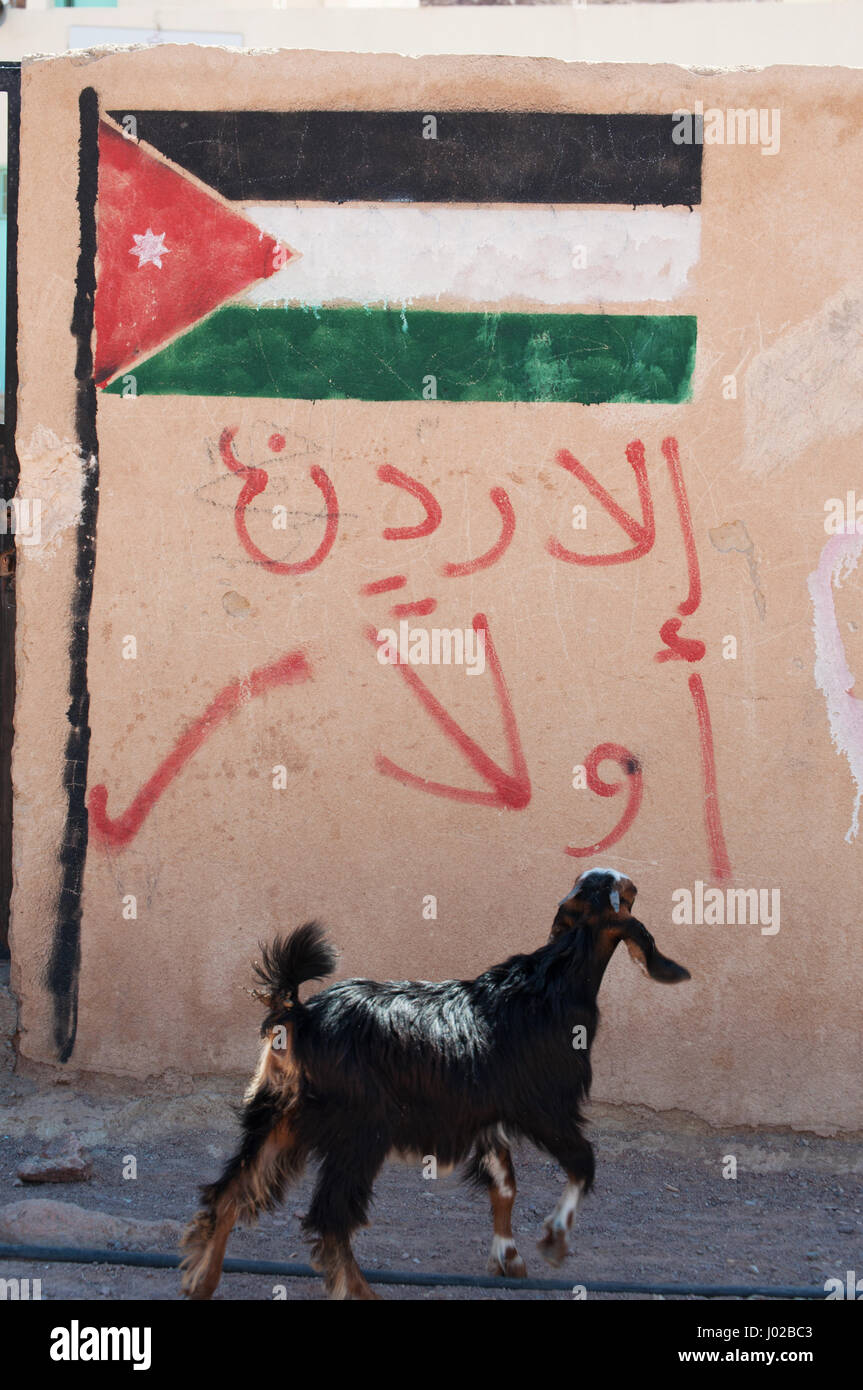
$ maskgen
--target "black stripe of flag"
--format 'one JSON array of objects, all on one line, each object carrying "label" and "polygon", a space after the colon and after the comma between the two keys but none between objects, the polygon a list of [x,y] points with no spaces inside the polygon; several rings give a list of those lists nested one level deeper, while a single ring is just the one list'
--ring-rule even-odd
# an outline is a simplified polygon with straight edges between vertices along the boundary
[{"label": "black stripe of flag", "polygon": [[[365,200],[453,201],[556,204],[695,205],[701,201],[701,145],[674,144],[672,114],[370,111],[191,111],[113,110],[110,114],[128,130],[232,201]],[[429,138],[429,115],[434,115],[436,138]]]}]

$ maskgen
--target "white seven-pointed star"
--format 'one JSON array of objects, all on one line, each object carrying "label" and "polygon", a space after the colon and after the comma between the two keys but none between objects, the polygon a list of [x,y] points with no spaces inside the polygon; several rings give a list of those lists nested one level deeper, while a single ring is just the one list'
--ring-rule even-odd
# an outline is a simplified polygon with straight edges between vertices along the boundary
[{"label": "white seven-pointed star", "polygon": [[129,249],[129,253],[138,256],[139,260],[138,265],[139,270],[143,265],[150,263],[155,264],[160,270],[162,266],[161,256],[170,253],[170,249],[164,246],[165,233],[155,235],[149,227],[144,235],[132,234],[136,245]]}]

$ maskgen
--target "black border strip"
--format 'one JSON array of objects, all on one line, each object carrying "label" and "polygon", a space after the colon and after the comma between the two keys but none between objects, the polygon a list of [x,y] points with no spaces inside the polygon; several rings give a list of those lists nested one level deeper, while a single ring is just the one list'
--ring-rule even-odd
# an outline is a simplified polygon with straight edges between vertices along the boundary
[{"label": "black border strip", "polygon": [[701,203],[701,145],[674,144],[672,114],[469,111],[194,111],[114,110],[109,113],[121,125],[232,201],[267,200],[374,200],[566,204],[691,205]]},{"label": "black border strip", "polygon": [[69,730],[66,744],[64,781],[67,803],[65,830],[59,856],[62,870],[52,950],[45,978],[54,1000],[54,1040],[60,1062],[70,1058],[76,1040],[81,946],[82,891],[88,844],[88,819],[86,793],[90,740],[88,666],[89,625],[95,564],[99,482],[96,387],[93,378],[92,332],[95,288],[96,216],[99,106],[95,89],[85,88],[79,95],[80,118],[78,203],[80,226],[80,245],[71,331],[77,342],[76,379],[76,433],[83,464],[82,509],[77,531],[76,583],[71,608],[71,630],[69,648]]},{"label": "black border strip", "polygon": [[[0,63],[0,93],[5,93],[7,102],[7,223],[4,423],[0,432],[0,491],[4,503],[13,497],[18,486],[19,466],[15,443],[17,407],[17,217],[19,170],[20,95],[20,63]],[[0,959],[8,958],[8,945],[12,883],[12,845],[13,805],[11,760],[14,731],[14,710],[16,683],[15,646],[16,612],[15,577],[16,546],[11,527],[7,525],[0,536]]]},{"label": "black border strip", "polygon": [[[18,465],[15,450],[15,430],[17,410],[17,217],[19,174],[20,92],[20,63],[0,63],[0,92],[6,92],[8,107],[7,199],[7,263],[6,268],[7,314],[5,330],[5,421],[3,430],[7,467],[14,462],[14,485],[11,492],[4,492],[4,496],[11,497],[17,484]],[[4,483],[9,474],[4,469]]]}]

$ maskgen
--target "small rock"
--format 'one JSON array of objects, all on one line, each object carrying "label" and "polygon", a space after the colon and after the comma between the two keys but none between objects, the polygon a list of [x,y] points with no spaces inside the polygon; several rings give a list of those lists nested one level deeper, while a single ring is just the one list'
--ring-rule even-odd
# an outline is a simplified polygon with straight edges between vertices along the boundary
[{"label": "small rock", "polygon": [[140,1220],[87,1209],[70,1202],[40,1198],[30,1198],[0,1206],[0,1242],[15,1244],[77,1245],[109,1248],[113,1245],[123,1249],[154,1248],[174,1249],[184,1228],[181,1223],[166,1219],[158,1221]]},{"label": "small rock", "polygon": [[93,1163],[88,1154],[82,1150],[76,1136],[71,1135],[60,1148],[47,1146],[39,1156],[29,1158],[18,1168],[18,1176],[24,1183],[52,1183],[89,1181],[93,1175]]}]

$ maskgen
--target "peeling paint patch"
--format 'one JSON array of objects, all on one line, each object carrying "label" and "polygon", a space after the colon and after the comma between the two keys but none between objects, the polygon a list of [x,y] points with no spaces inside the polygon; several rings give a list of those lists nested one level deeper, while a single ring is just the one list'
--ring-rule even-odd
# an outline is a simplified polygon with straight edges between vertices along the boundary
[{"label": "peeling paint patch", "polygon": [[847,843],[858,837],[861,800],[863,796],[863,700],[852,693],[855,677],[849,668],[836,614],[833,593],[856,569],[863,547],[863,535],[850,531],[830,537],[823,548],[817,569],[808,577],[808,586],[814,609],[813,622],[815,642],[815,679],[826,700],[832,740],[838,751],[847,758],[856,788],[852,822],[845,837]]},{"label": "peeling paint patch", "polygon": [[764,620],[766,612],[766,599],[761,585],[758,567],[755,557],[754,545],[743,522],[737,520],[709,530],[708,535],[713,546],[722,553],[736,551],[743,554],[747,560],[755,604],[760,618]]},{"label": "peeling paint patch", "polygon": [[231,590],[222,595],[222,602],[225,612],[231,617],[236,617],[242,619],[248,616],[251,610],[251,605],[248,599],[237,591]]},{"label": "peeling paint patch", "polygon": [[784,471],[818,441],[845,439],[863,427],[863,352],[860,345],[863,332],[863,287],[855,287],[830,298],[816,315],[791,329],[755,358],[745,376],[745,436],[743,468],[761,477]]},{"label": "peeling paint patch", "polygon": [[83,479],[87,466],[74,442],[61,440],[51,429],[39,426],[32,433],[28,444],[20,453],[21,474],[17,496],[32,504],[38,501],[41,505],[39,534],[22,546],[22,553],[43,563],[53,554],[66,532],[77,526],[81,516]]}]

